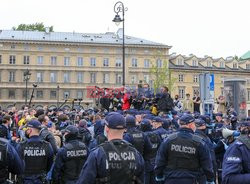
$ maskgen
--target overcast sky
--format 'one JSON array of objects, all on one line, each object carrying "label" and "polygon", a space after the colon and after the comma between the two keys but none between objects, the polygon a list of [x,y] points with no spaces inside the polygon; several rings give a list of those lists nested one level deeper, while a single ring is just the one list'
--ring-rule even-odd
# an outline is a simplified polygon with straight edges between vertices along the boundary
[{"label": "overcast sky", "polygon": [[[125,34],[150,40],[166,44],[172,46],[170,53],[175,52],[187,55],[192,53],[200,57],[207,55],[215,57],[240,56],[250,49],[250,14],[249,10],[250,4],[250,0],[123,0],[124,5],[128,8],[125,17]],[[116,2],[115,0],[0,0],[0,29],[9,29],[22,23],[27,23],[44,22],[45,25],[49,26],[53,25],[55,31],[64,32],[103,33],[109,31],[116,31],[117,27],[112,21],[115,14],[112,8]]]}]

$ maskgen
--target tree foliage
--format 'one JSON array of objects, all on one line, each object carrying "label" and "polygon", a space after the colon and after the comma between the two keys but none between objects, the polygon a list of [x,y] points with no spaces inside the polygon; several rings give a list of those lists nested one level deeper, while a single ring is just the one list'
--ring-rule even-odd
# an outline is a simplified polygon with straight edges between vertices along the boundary
[{"label": "tree foliage", "polygon": [[168,60],[167,60],[165,55],[163,55],[163,53],[159,51],[159,52],[156,53],[153,61],[151,61],[151,63],[150,74],[153,79],[153,84],[154,92],[157,93],[162,86],[167,86],[169,90],[170,94],[174,89],[174,84],[176,80],[177,79],[173,77],[172,74],[171,70],[169,69]]},{"label": "tree foliage", "polygon": [[[42,23],[27,24],[21,24],[16,27],[13,27],[12,30],[16,30],[27,31],[45,31],[46,29],[45,25],[41,22]],[[49,29],[50,32],[53,32],[53,26],[50,26]]]}]

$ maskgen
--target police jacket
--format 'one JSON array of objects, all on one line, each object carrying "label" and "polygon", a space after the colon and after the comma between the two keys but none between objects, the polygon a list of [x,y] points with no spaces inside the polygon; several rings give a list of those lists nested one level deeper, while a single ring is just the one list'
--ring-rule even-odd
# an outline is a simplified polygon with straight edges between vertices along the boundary
[{"label": "police jacket", "polygon": [[208,181],[214,181],[213,175],[212,164],[210,153],[208,148],[199,136],[194,135],[194,132],[190,129],[184,128],[180,128],[178,132],[170,135],[161,145],[159,149],[156,157],[156,161],[155,172],[157,177],[163,178],[163,177],[171,179],[172,178],[185,178],[196,179],[198,180],[201,175],[205,174]]},{"label": "police jacket", "polygon": [[132,179],[136,179],[135,177],[139,178],[143,183],[144,171],[144,161],[142,157],[137,150],[133,147],[127,142],[119,139],[115,139],[104,143],[98,146],[96,149],[92,150],[87,160],[82,169],[81,173],[77,182],[77,184],[86,184],[105,183],[109,182],[111,184],[130,184]]},{"label": "police jacket", "polygon": [[53,180],[55,183],[59,183],[59,181],[64,184],[68,181],[73,181],[78,179],[81,170],[87,158],[88,154],[88,150],[85,144],[81,142],[78,140],[70,140],[61,148],[59,150],[57,154],[52,174]]},{"label": "police jacket", "polygon": [[223,184],[248,184],[250,181],[250,138],[246,135],[241,135],[234,143],[230,145],[225,154],[224,157],[222,168],[222,172]]},{"label": "police jacket", "polygon": [[24,170],[24,164],[23,162],[20,158],[15,149],[11,144],[9,144],[8,140],[3,138],[0,138],[0,183],[3,183],[8,178],[9,174],[9,172],[15,174],[22,174]]},{"label": "police jacket", "polygon": [[168,131],[161,126],[161,127],[158,128],[153,131],[153,132],[157,133],[160,137],[161,138],[161,142],[163,142],[163,141],[168,135]]},{"label": "police jacket", "polygon": [[144,153],[145,137],[143,132],[139,130],[135,127],[132,127],[131,129],[130,127],[124,135],[123,139],[132,144],[137,150],[138,151],[143,155]]},{"label": "police jacket", "polygon": [[47,127],[45,126],[43,126],[40,132],[40,136],[42,140],[44,140],[50,143],[52,147],[54,153],[56,156],[57,150],[57,146],[56,141],[52,133],[50,132],[49,131]]},{"label": "police jacket", "polygon": [[53,151],[51,145],[47,142],[43,140],[38,136],[32,136],[27,140],[21,143],[17,146],[17,149],[19,153],[21,158],[23,159],[25,163],[25,167],[24,178],[30,178],[28,177],[34,178],[31,176],[39,176],[48,172],[50,169],[53,163]]}]

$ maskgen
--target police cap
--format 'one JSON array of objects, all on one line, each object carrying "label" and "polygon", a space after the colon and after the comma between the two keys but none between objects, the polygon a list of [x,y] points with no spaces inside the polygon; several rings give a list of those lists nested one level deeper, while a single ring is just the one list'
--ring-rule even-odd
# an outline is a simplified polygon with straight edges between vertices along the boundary
[{"label": "police cap", "polygon": [[206,122],[204,120],[200,119],[195,119],[195,122],[194,120],[196,127],[200,127],[206,125]]},{"label": "police cap", "polygon": [[129,115],[125,118],[126,122],[126,126],[136,126],[136,121],[135,117],[134,117],[130,115]]},{"label": "police cap", "polygon": [[193,116],[189,114],[187,114],[183,115],[180,119],[180,121],[186,124],[188,124],[194,122],[195,120]]},{"label": "police cap", "polygon": [[76,126],[72,125],[68,125],[65,129],[65,132],[69,132],[67,133],[72,134],[74,135],[78,134],[78,128]]},{"label": "police cap", "polygon": [[112,129],[124,129],[126,126],[125,118],[120,114],[116,112],[112,112],[108,114],[105,119],[106,120],[105,122],[106,126],[107,126]]},{"label": "police cap", "polygon": [[155,122],[163,122],[161,118],[157,116],[152,120]]},{"label": "police cap", "polygon": [[32,120],[28,122],[27,127],[31,128],[40,129],[41,129],[41,123],[37,120]]},{"label": "police cap", "polygon": [[223,117],[223,114],[219,112],[220,113],[216,113],[215,116],[218,116]]},{"label": "police cap", "polygon": [[177,115],[178,112],[176,110],[172,110],[171,113],[173,115]]}]

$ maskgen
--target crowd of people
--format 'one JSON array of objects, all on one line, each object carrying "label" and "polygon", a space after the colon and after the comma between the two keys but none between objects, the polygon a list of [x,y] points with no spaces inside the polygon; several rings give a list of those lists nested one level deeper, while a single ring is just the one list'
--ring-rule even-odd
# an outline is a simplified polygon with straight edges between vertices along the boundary
[{"label": "crowd of people", "polygon": [[181,103],[177,95],[173,100],[168,92],[168,88],[164,86],[158,94],[154,95],[147,84],[133,95],[126,89],[120,99],[101,98],[101,108],[72,109],[35,109],[25,106],[19,110],[14,108],[0,111],[0,183],[13,183],[38,184],[42,183],[69,184],[109,184],[183,184],[213,184],[217,183],[230,184],[238,183],[243,184],[249,183],[250,179],[250,117],[243,120],[238,120],[237,115],[233,110],[213,114],[213,118],[209,115],[201,115],[199,111],[200,101],[198,94],[191,100],[188,93],[185,100]]}]

